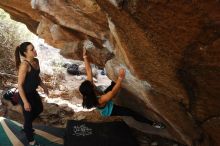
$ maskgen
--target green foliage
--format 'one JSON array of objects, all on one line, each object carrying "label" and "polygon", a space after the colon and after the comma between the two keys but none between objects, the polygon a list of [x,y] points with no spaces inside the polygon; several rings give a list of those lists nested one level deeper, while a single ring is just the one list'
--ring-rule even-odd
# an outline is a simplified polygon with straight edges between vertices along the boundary
[{"label": "green foliage", "polygon": [[15,74],[15,68],[14,53],[16,46],[18,46],[21,42],[28,41],[32,42],[32,41],[36,36],[30,32],[24,24],[11,20],[10,15],[5,12],[4,10],[0,9],[0,53],[0,66],[1,72],[13,74]]}]

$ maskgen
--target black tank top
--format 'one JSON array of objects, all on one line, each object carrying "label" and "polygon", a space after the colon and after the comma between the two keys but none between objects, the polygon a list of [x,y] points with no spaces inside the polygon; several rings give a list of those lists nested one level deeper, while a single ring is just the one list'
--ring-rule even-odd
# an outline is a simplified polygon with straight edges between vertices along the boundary
[{"label": "black tank top", "polygon": [[26,60],[23,61],[29,62],[27,63],[31,66],[31,70],[28,72],[27,72],[24,83],[23,88],[24,88],[24,92],[26,93],[30,93],[35,92],[40,83],[40,79],[41,80],[39,75],[40,73],[40,69],[35,69],[31,64],[31,63]]}]

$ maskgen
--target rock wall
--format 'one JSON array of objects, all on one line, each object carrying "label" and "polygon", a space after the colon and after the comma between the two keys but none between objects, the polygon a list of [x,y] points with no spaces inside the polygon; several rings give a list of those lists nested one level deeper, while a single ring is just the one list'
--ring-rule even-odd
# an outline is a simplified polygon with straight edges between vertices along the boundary
[{"label": "rock wall", "polygon": [[126,68],[126,79],[123,83],[123,90],[120,97],[117,102],[133,109],[147,116],[164,122],[168,127],[167,129],[172,136],[174,140],[190,145],[202,145],[207,146],[220,145],[219,138],[220,129],[214,126],[220,127],[220,97],[220,77],[220,49],[220,2],[217,0],[199,0],[189,1],[181,0],[177,1],[163,0],[134,0],[130,1],[122,0],[43,0],[20,0],[19,2],[15,0],[0,0],[0,7],[11,14],[12,18],[26,24],[30,30],[46,40],[50,44],[61,49],[61,54],[68,58],[77,59],[82,59],[82,48],[84,40],[89,40],[94,44],[95,48],[90,48],[90,58],[94,63],[107,69],[108,75],[111,79],[116,79],[118,69],[122,67]]}]

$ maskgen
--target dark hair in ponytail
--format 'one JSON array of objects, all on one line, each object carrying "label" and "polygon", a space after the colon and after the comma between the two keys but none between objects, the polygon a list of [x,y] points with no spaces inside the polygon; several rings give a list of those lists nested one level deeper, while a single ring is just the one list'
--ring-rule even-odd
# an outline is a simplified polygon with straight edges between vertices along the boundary
[{"label": "dark hair in ponytail", "polygon": [[94,90],[94,86],[91,81],[85,80],[87,81],[82,82],[82,83],[79,88],[80,93],[83,95],[83,104],[82,102],[83,107],[87,107],[85,108],[89,109],[93,107],[97,107],[98,103],[98,101]]},{"label": "dark hair in ponytail", "polygon": [[19,68],[19,66],[21,62],[20,55],[24,57],[25,57],[24,51],[25,53],[27,50],[27,46],[33,43],[27,42],[23,42],[23,43],[16,47],[15,54],[15,58],[17,71]]}]

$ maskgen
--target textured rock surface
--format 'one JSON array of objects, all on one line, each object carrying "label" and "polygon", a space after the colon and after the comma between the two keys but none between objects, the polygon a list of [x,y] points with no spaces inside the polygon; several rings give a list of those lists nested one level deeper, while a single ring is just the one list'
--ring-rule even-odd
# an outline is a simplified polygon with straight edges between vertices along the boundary
[{"label": "textured rock surface", "polygon": [[[135,0],[131,1],[119,0],[66,0],[68,1],[58,0],[54,1],[50,0],[34,0],[30,1],[22,0],[18,1],[14,0],[1,0],[0,7],[11,14],[15,20],[23,22],[35,33],[46,40],[50,44],[61,49],[61,54],[69,58],[76,59],[82,59],[82,48],[84,40],[88,39],[93,42],[94,47],[89,49],[90,55],[90,59],[96,64],[100,66],[106,65],[108,76],[112,79],[116,79],[118,68],[125,67],[127,72],[126,79],[123,83],[124,90],[121,93],[121,97],[117,102],[123,104],[149,117],[165,122],[168,126],[167,130],[173,135],[173,139],[188,145],[215,145],[219,144],[218,139],[220,132],[218,128],[213,129],[213,125],[219,125],[220,107],[220,88],[219,84],[220,80],[220,49],[220,2],[216,0],[205,1],[203,0],[189,1],[147,0]],[[218,118],[213,120],[214,116]]]}]

